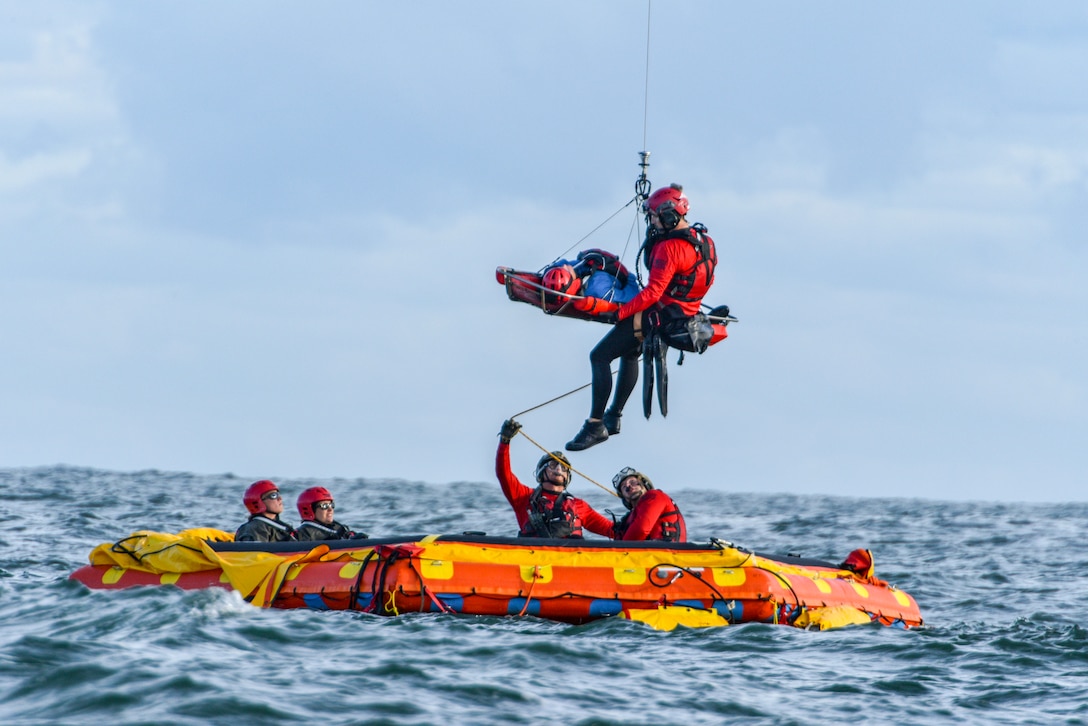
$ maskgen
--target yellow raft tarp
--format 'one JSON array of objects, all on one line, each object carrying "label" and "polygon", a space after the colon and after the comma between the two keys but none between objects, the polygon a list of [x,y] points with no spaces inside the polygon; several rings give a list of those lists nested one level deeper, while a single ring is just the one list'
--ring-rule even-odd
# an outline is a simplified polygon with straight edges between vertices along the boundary
[{"label": "yellow raft tarp", "polygon": [[821,608],[807,609],[794,621],[794,626],[799,628],[824,630],[871,623],[872,619],[869,615],[859,608],[851,606],[834,606]]},{"label": "yellow raft tarp", "polygon": [[625,609],[617,617],[644,623],[659,631],[671,631],[680,626],[691,628],[720,627],[729,625],[729,621],[717,613],[709,610],[692,608],[684,606],[660,606],[655,609]]},{"label": "yellow raft tarp", "polygon": [[233,534],[210,528],[194,528],[172,534],[141,530],[118,542],[101,544],[91,552],[89,557],[91,565],[107,565],[159,574],[195,572],[219,569],[221,564],[204,553],[204,541],[233,541]]},{"label": "yellow raft tarp", "polygon": [[[719,627],[730,625],[729,621],[714,611],[683,606],[660,606],[655,609],[625,609],[618,617],[640,622],[661,631],[671,631],[680,626],[691,628]],[[871,623],[873,618],[855,606],[837,606],[820,608],[806,609],[793,624],[795,627],[812,630],[826,630]]]},{"label": "yellow raft tarp", "polygon": [[[147,572],[155,574],[196,572],[221,569],[234,589],[241,593],[245,599],[260,607],[270,606],[290,567],[295,564],[320,560],[328,555],[329,547],[323,543],[304,553],[283,554],[254,551],[248,552],[216,552],[207,543],[211,541],[233,541],[233,534],[210,528],[195,528],[172,534],[149,531],[139,531],[118,542],[99,545],[91,553],[89,558],[92,565],[103,565]],[[332,559],[343,557],[346,553],[337,553]]]}]

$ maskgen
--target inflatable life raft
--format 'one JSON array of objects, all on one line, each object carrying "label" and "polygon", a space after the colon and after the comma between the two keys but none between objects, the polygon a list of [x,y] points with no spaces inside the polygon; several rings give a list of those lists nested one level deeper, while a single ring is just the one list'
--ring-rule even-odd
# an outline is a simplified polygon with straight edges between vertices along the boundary
[{"label": "inflatable life raft", "polygon": [[262,607],[364,611],[384,615],[424,612],[498,616],[533,616],[575,624],[616,616],[639,620],[659,628],[759,622],[818,628],[873,622],[910,629],[924,623],[914,598],[867,573],[859,574],[826,562],[787,556],[765,556],[712,539],[708,544],[645,542],[616,543],[608,540],[559,540],[462,535],[326,541],[322,543],[234,543],[230,534],[216,530],[191,530],[175,535],[139,532],[117,543],[101,545],[91,553],[91,564],[78,569],[70,578],[97,590],[168,584],[187,589],[217,587],[236,590],[247,600]]}]

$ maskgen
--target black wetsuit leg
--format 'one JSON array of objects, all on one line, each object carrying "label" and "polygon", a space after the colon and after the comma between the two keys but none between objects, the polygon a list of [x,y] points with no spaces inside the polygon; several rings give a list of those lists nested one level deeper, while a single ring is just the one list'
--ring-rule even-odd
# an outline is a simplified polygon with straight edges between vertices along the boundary
[{"label": "black wetsuit leg", "polygon": [[641,350],[641,342],[635,338],[633,316],[615,324],[590,353],[592,376],[592,398],[590,418],[602,419],[612,388],[611,361],[621,358],[617,379],[616,393],[612,408],[616,413],[620,413],[638,381],[638,360]]}]

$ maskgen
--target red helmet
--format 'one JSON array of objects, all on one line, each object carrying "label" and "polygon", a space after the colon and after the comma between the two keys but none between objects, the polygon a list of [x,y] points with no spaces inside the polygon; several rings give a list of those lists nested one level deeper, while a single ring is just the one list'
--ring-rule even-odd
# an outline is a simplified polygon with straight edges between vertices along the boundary
[{"label": "red helmet", "polygon": [[322,501],[331,501],[334,499],[330,491],[323,487],[312,487],[303,491],[299,496],[297,502],[297,508],[302,520],[307,521],[313,521],[315,518],[313,505]]},{"label": "red helmet", "polygon": [[581,282],[570,265],[560,265],[549,268],[544,274],[542,281],[543,285],[548,289],[557,292],[572,295],[577,295],[581,288]]},{"label": "red helmet", "polygon": [[665,229],[672,229],[689,210],[689,200],[683,193],[683,186],[674,183],[667,187],[661,188],[653,192],[643,204],[643,210],[646,214],[655,213],[660,218],[662,225]]},{"label": "red helmet", "polygon": [[277,484],[269,480],[259,480],[250,485],[246,490],[243,497],[244,504],[249,512],[254,515],[263,513],[268,510],[262,497],[270,492],[278,490]]}]

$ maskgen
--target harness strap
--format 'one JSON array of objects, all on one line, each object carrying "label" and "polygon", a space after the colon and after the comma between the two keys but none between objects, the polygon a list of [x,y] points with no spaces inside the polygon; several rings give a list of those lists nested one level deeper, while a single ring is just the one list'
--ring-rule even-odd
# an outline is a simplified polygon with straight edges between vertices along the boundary
[{"label": "harness strap", "polygon": [[339,533],[336,529],[323,525],[315,521],[310,520],[306,520],[299,526],[298,530],[301,530],[306,527],[313,527],[324,533],[335,535]]},{"label": "harness strap", "polygon": [[526,526],[529,531],[521,530],[518,536],[558,537],[582,538],[581,523],[575,512],[567,508],[567,501],[573,498],[567,491],[560,492],[549,505],[544,498],[542,489],[538,487],[530,497],[529,518]]},{"label": "harness strap", "polygon": [[717,256],[704,227],[697,223],[683,232],[690,230],[689,234],[677,234],[672,237],[691,243],[696,250],[698,260],[688,273],[675,275],[676,284],[670,286],[666,293],[676,300],[684,302],[695,302],[702,298],[692,296],[691,292],[698,280],[700,268],[704,270],[704,278],[708,283],[711,278],[717,263]]}]

